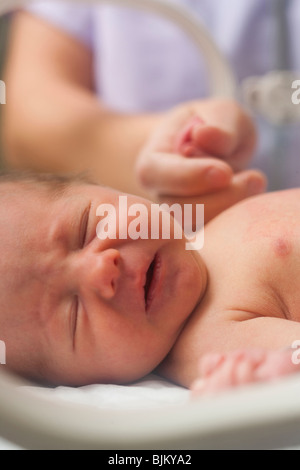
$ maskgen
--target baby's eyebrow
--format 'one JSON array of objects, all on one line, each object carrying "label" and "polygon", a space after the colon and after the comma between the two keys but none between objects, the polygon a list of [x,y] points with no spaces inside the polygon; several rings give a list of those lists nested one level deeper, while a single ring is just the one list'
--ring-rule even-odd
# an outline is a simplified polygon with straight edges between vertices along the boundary
[{"label": "baby's eyebrow", "polygon": [[85,199],[74,201],[70,201],[70,204],[66,204],[65,200],[62,208],[57,209],[57,214],[51,222],[49,230],[49,240],[48,247],[54,246],[58,243],[63,245],[70,249],[78,249],[83,231],[85,227],[81,225],[85,223],[85,218],[87,215],[88,208],[90,203]]}]

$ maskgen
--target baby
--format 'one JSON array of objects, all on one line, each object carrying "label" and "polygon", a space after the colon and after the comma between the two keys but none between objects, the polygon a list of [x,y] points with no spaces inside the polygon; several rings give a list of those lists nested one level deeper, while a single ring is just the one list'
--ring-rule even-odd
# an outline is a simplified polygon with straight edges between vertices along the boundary
[{"label": "baby", "polygon": [[[286,350],[300,337],[300,221],[300,189],[254,197],[232,207],[211,221],[205,228],[205,244],[201,252],[187,251],[185,238],[132,239],[128,237],[100,239],[97,235],[99,205],[110,204],[115,207],[119,223],[128,222],[130,215],[118,212],[119,192],[77,180],[20,175],[13,178],[3,178],[0,185],[1,211],[0,239],[1,243],[0,283],[0,339],[6,343],[6,365],[17,373],[42,383],[78,386],[93,383],[127,383],[138,379],[154,370],[168,379],[199,393],[288,373],[299,368],[292,363],[292,353]],[[148,209],[150,227],[151,202],[134,196],[128,196],[128,204],[141,203]]]}]

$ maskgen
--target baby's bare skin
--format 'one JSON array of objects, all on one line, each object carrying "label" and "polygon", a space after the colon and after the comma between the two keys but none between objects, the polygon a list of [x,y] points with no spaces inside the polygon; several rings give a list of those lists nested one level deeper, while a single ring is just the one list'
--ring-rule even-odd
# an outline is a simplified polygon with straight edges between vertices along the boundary
[{"label": "baby's bare skin", "polygon": [[298,357],[298,351],[288,348],[274,351],[260,349],[256,350],[254,349],[235,351],[225,354],[208,354],[203,357],[199,364],[199,378],[192,384],[191,388],[193,396],[206,395],[217,393],[224,390],[238,386],[256,382],[277,380],[280,377],[294,373],[299,372],[300,368]]},{"label": "baby's bare skin", "polygon": [[[286,348],[291,346],[294,341],[300,339],[300,294],[299,290],[300,274],[300,189],[285,192],[268,194],[250,199],[233,207],[212,221],[205,229],[205,245],[201,255],[207,267],[208,275],[208,283],[206,293],[171,352],[160,368],[160,372],[170,379],[189,387],[198,379],[209,376],[210,382],[216,388],[219,376],[221,386],[230,386],[245,382],[267,379],[274,364],[274,359],[281,357],[281,366],[273,376],[291,372],[293,365],[291,361],[292,353],[287,354]],[[201,373],[199,366],[202,360],[215,365],[209,369],[209,374]],[[248,370],[246,374],[237,374],[235,380],[231,382],[232,372],[241,365]],[[259,349],[260,359],[256,361]]]},{"label": "baby's bare skin", "polygon": [[[93,383],[127,383],[140,378],[157,368],[162,375],[184,386],[203,392],[270,378],[297,370],[291,362],[292,353],[285,350],[300,339],[299,309],[300,249],[300,189],[253,198],[226,211],[205,227],[205,248],[199,253],[186,250],[186,239],[147,239],[115,238],[102,240],[97,238],[97,207],[105,203],[118,208],[119,193],[93,185],[73,182],[59,191],[57,186],[38,185],[34,182],[2,184],[1,266],[2,280],[0,292],[1,310],[1,338],[7,345],[7,367],[28,377],[53,384],[82,385]],[[151,202],[128,195],[128,202],[142,203],[147,207],[146,222],[151,212]],[[149,277],[154,286],[149,308],[146,285]],[[129,215],[119,210],[120,223],[128,222]]]}]

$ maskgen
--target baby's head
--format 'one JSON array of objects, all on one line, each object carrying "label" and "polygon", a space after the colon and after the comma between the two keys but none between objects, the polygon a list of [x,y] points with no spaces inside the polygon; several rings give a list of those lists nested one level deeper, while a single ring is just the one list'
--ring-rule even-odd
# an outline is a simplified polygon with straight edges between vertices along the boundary
[{"label": "baby's head", "polygon": [[[119,192],[75,179],[22,175],[18,177],[5,177],[0,182],[0,251],[0,340],[5,341],[7,366],[15,372],[34,380],[52,384],[81,385],[92,383],[125,383],[137,379],[153,370],[166,356],[174,344],[186,321],[203,295],[206,285],[206,270],[198,253],[186,250],[186,239],[134,239],[129,237],[100,239],[96,230],[100,220],[97,208],[107,203],[116,207],[116,219],[120,225],[128,225],[130,216],[119,209]],[[141,203],[151,211],[151,202],[134,196],[127,196],[128,204]]]}]

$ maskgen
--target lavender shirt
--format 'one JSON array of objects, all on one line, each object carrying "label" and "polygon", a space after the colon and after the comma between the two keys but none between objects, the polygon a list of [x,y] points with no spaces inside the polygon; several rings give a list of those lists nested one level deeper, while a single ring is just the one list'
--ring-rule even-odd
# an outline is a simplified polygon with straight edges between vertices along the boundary
[{"label": "lavender shirt", "polygon": [[[68,2],[52,0],[47,2],[38,2],[29,7],[31,11],[71,35],[91,48],[94,54],[94,70],[97,92],[102,101],[113,109],[125,112],[145,112],[165,110],[180,102],[207,96],[206,68],[190,39],[175,25],[154,15],[136,10],[104,4],[100,5],[74,5]],[[262,75],[276,67],[275,31],[273,13],[274,0],[168,0],[186,6],[204,23],[218,45],[230,62],[239,80],[252,75]],[[280,163],[281,187],[300,186],[300,141],[298,129],[291,128],[284,131],[284,138],[289,142],[289,146],[284,145],[284,151],[278,161],[274,161],[274,154],[278,147],[278,131],[268,124],[261,123],[261,136],[259,152],[253,164],[270,173]],[[287,14],[289,29],[291,68],[300,71],[300,0],[285,0],[288,5]]]}]

